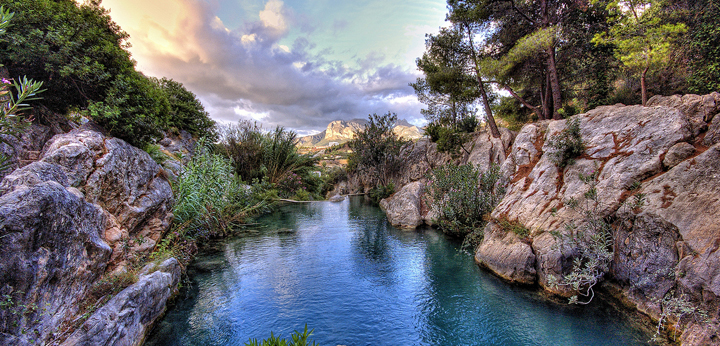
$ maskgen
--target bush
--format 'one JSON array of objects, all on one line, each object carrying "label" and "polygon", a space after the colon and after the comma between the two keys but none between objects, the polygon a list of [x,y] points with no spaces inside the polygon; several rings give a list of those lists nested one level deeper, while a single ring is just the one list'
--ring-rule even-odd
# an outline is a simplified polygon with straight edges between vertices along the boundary
[{"label": "bush", "polygon": [[165,125],[165,129],[172,128],[183,129],[197,137],[205,137],[213,141],[217,139],[217,134],[215,128],[215,123],[209,116],[201,102],[196,97],[196,95],[189,91],[180,83],[171,79],[163,78],[162,79],[152,78],[152,80],[165,94],[170,106],[170,114],[168,122]]},{"label": "bush", "polygon": [[142,148],[156,140],[162,138],[162,130],[168,128],[170,113],[170,104],[164,92],[147,78],[136,72],[132,72],[117,77],[112,83],[112,87],[108,90],[107,97],[101,102],[92,102],[88,108],[90,117],[116,137],[120,138],[137,147]]},{"label": "bush", "polygon": [[475,117],[464,118],[456,127],[445,126],[436,122],[433,122],[427,125],[424,132],[429,136],[431,141],[437,143],[437,147],[438,151],[451,153],[454,156],[461,154],[461,149],[467,152],[467,150],[462,146],[473,137],[469,133],[474,131],[477,126],[477,121]]},{"label": "bush", "polygon": [[193,238],[205,238],[225,235],[238,226],[251,213],[267,205],[263,200],[258,201],[253,195],[251,188],[242,184],[240,179],[235,176],[231,162],[224,157],[210,153],[205,140],[200,140],[198,144],[197,152],[184,171],[178,178],[174,186],[176,203],[173,209],[176,223],[181,235]]},{"label": "bush", "polygon": [[349,160],[352,164],[349,163],[348,167],[352,167],[354,171],[362,174],[366,174],[378,185],[386,186],[397,172],[401,169],[403,161],[399,154],[402,147],[406,142],[400,138],[392,129],[397,121],[397,115],[389,112],[381,116],[374,114],[368,116],[369,121],[364,130],[357,133],[355,138],[348,143],[353,152]]},{"label": "bush", "polygon": [[568,300],[572,304],[587,304],[591,302],[594,296],[594,286],[603,280],[604,276],[609,270],[614,254],[613,248],[612,229],[603,216],[599,214],[602,207],[598,197],[596,188],[598,171],[594,171],[589,174],[580,174],[580,179],[590,187],[584,194],[584,203],[575,199],[565,200],[565,205],[579,213],[581,219],[579,223],[571,222],[565,225],[565,233],[552,232],[566,252],[574,255],[572,268],[570,272],[562,276],[562,281],[554,276],[549,276],[548,281],[551,287],[565,286],[570,288],[575,294]]},{"label": "bush", "polygon": [[374,187],[368,192],[368,196],[374,204],[378,204],[381,200],[389,197],[395,192],[395,188],[394,183],[391,182],[386,185],[378,185]]},{"label": "bush", "polygon": [[563,168],[574,163],[574,158],[581,156],[585,149],[580,132],[580,122],[578,118],[566,119],[566,128],[559,133],[554,135],[549,141],[549,145],[553,150],[549,153],[550,160],[560,168]]},{"label": "bush", "polygon": [[307,325],[306,323],[303,333],[298,332],[297,330],[292,333],[291,337],[291,341],[288,343],[287,339],[283,339],[274,336],[272,332],[270,338],[260,342],[256,339],[251,339],[244,345],[249,346],[318,346],[314,341],[309,341],[308,339],[313,333],[314,329],[309,331],[307,329]]},{"label": "bush", "polygon": [[118,75],[134,72],[134,65],[129,53],[125,49],[128,36],[110,17],[108,11],[100,7],[100,1],[88,1],[78,6],[74,0],[4,0],[3,4],[5,8],[15,13],[11,27],[0,42],[0,63],[5,64],[11,76],[25,75],[36,80],[44,80],[47,90],[42,103],[54,112],[64,113],[73,106],[84,108],[92,101],[102,101],[113,86],[113,82]]},{"label": "bush", "polygon": [[428,184],[426,195],[427,202],[437,213],[437,219],[432,221],[445,233],[457,237],[464,237],[474,231],[482,229],[486,223],[485,216],[493,210],[505,193],[505,187],[501,182],[500,166],[494,165],[486,172],[481,172],[471,164],[458,166],[450,164],[435,169],[427,176]]}]

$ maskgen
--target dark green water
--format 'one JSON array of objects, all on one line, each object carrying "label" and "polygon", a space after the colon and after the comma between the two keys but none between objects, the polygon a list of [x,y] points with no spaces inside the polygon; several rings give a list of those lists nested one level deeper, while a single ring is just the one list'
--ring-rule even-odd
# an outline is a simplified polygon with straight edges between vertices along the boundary
[{"label": "dark green water", "polygon": [[290,205],[259,220],[265,225],[257,235],[227,240],[215,252],[199,256],[190,270],[193,283],[185,287],[183,296],[154,330],[146,345],[243,345],[250,338],[267,338],[271,332],[286,337],[306,324],[315,330],[313,339],[323,345],[644,345],[650,336],[633,328],[621,313],[599,301],[585,307],[570,306],[549,301],[533,290],[508,285],[478,268],[470,255],[458,251],[459,244],[430,229],[412,232],[398,230],[389,225],[381,211],[358,198],[340,203],[321,202],[299,205]]}]

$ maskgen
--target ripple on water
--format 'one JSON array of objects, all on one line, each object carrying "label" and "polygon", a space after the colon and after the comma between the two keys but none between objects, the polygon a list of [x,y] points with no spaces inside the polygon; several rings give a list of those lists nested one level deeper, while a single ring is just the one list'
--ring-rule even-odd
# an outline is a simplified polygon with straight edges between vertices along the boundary
[{"label": "ripple on water", "polygon": [[322,345],[643,345],[650,336],[632,328],[618,311],[600,302],[586,307],[569,306],[548,301],[534,291],[508,285],[478,269],[470,255],[457,251],[458,244],[429,229],[413,232],[398,230],[389,225],[381,211],[356,198],[338,203],[314,203],[288,206],[259,220],[267,226],[255,235],[226,240],[219,251],[200,255],[191,267],[192,285],[183,289],[183,297],[168,312],[149,338],[146,345],[243,345],[250,338],[265,339],[271,332],[286,337],[306,324],[316,330],[312,338]]}]

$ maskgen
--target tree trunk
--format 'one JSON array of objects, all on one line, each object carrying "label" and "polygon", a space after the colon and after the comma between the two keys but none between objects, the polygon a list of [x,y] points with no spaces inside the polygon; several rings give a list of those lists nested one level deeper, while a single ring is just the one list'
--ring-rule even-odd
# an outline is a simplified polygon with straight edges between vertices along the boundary
[{"label": "tree trunk", "polygon": [[553,119],[558,120],[562,119],[559,113],[560,108],[562,107],[561,92],[557,70],[555,62],[555,51],[554,47],[550,47],[547,52],[548,56],[548,72],[551,86],[553,102]]},{"label": "tree trunk", "polygon": [[646,75],[649,69],[649,66],[646,66],[641,75],[641,90],[642,106],[646,106],[647,100],[647,92],[646,79]]},{"label": "tree trunk", "polygon": [[494,119],[489,103],[487,94],[482,79],[481,79],[479,67],[474,48],[472,37],[472,32],[469,25],[466,25],[469,37],[470,49],[471,49],[472,57],[474,63],[476,76],[484,108],[486,114],[486,118],[491,131],[492,136],[496,138],[500,138],[501,136]]},{"label": "tree trunk", "polygon": [[543,97],[543,114],[540,118],[540,120],[550,119],[551,117],[550,105],[551,101],[551,88],[550,77],[547,72],[545,75],[545,85]]}]

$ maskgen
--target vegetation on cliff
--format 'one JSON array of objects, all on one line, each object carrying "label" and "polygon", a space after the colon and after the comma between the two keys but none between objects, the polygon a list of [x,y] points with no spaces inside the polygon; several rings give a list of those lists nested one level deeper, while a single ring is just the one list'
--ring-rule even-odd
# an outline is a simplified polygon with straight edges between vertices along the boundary
[{"label": "vegetation on cliff", "polygon": [[[63,114],[73,111],[84,112],[113,135],[139,147],[162,138],[161,131],[176,130],[185,130],[196,136],[214,136],[214,123],[192,93],[188,91],[177,81],[149,78],[136,71],[134,62],[130,57],[127,40],[129,36],[110,18],[108,11],[101,7],[99,1],[90,1],[79,5],[73,0],[52,1],[48,0],[11,0],[3,3],[7,10],[16,13],[11,26],[0,42],[0,63],[4,64],[11,76],[24,75],[35,80],[42,81],[47,89],[39,103],[51,111]],[[38,116],[37,121],[44,122],[43,116]]]}]

